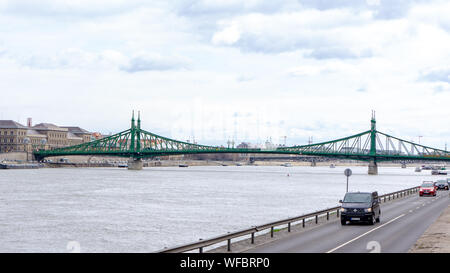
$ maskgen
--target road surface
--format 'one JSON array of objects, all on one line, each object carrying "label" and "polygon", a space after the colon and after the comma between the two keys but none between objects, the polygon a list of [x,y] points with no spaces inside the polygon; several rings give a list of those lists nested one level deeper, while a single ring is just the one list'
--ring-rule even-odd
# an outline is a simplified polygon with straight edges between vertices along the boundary
[{"label": "road surface", "polygon": [[374,225],[358,224],[348,224],[342,227],[339,220],[320,225],[312,229],[298,234],[294,234],[266,244],[259,246],[247,251],[250,253],[298,253],[306,252],[311,253],[354,253],[377,252],[386,252],[403,253],[408,251],[432,223],[438,218],[441,213],[450,203],[450,198],[449,191],[438,191],[437,197],[419,197],[418,194],[381,205],[381,222]]}]

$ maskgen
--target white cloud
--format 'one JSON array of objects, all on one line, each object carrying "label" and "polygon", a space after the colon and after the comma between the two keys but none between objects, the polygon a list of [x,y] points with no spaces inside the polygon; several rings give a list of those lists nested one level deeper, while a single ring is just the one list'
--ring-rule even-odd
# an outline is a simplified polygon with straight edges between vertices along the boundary
[{"label": "white cloud", "polygon": [[349,10],[329,10],[325,11],[311,10],[305,10],[297,12],[281,13],[267,15],[254,13],[235,17],[221,22],[221,29],[214,34],[212,40],[215,44],[222,42],[227,45],[233,45],[245,51],[268,52],[276,52],[291,51],[304,48],[310,49],[322,46],[332,46],[337,47],[342,46],[348,41],[344,40],[348,35],[342,36],[344,34],[352,31],[352,27],[364,25],[370,23],[371,17],[371,12],[355,13]]},{"label": "white cloud", "polygon": [[227,45],[231,45],[235,43],[239,40],[240,36],[240,32],[239,28],[237,24],[231,24],[233,25],[229,26],[218,32],[213,35],[212,40],[213,44],[220,45],[222,44]]}]

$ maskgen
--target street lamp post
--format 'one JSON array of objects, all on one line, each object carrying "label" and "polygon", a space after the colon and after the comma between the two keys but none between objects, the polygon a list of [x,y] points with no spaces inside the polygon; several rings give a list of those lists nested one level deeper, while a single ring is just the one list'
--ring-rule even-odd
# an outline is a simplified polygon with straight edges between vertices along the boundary
[{"label": "street lamp post", "polygon": [[352,174],[352,173],[351,169],[347,168],[348,169],[345,169],[344,173],[347,178],[347,179],[346,194],[348,191],[348,184],[349,178]]}]

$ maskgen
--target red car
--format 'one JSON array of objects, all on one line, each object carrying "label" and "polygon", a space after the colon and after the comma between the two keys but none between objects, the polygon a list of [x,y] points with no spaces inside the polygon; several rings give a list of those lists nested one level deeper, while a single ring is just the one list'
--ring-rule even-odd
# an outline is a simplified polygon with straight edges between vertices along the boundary
[{"label": "red car", "polygon": [[434,196],[436,196],[436,188],[433,182],[425,182],[420,186],[419,191],[419,196],[429,195]]}]

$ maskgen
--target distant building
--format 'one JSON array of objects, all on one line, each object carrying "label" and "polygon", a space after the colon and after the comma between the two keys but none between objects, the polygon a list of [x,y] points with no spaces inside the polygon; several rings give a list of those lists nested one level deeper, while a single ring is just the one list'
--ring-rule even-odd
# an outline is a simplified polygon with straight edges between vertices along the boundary
[{"label": "distant building", "polygon": [[81,138],[81,143],[90,142],[93,134],[84,129],[83,129],[79,127],[74,127],[64,126],[60,128],[64,128],[68,129],[68,132],[76,137]]},{"label": "distant building", "polygon": [[49,123],[41,123],[32,127],[32,130],[33,129],[47,137],[47,143],[50,148],[57,148],[62,147],[69,146],[68,135],[68,129],[59,127],[53,124]]},{"label": "distant building", "polygon": [[93,134],[92,132],[92,137],[97,140],[103,138],[102,134],[99,132],[94,132]]},{"label": "distant building", "polygon": [[0,120],[0,152],[30,152],[37,149],[45,149],[63,147],[75,145],[91,141],[91,133],[79,127],[72,126],[62,127],[49,123],[42,123],[32,126],[30,118],[26,123],[30,126],[25,126],[12,120]]},{"label": "distant building", "polygon": [[27,132],[28,128],[19,123],[12,120],[0,120],[0,152],[5,152],[24,151],[26,148],[26,142]]},{"label": "distant building", "polygon": [[246,142],[243,142],[239,144],[239,146],[238,144],[236,148],[241,149],[246,149],[251,148],[251,147],[250,143]]}]

